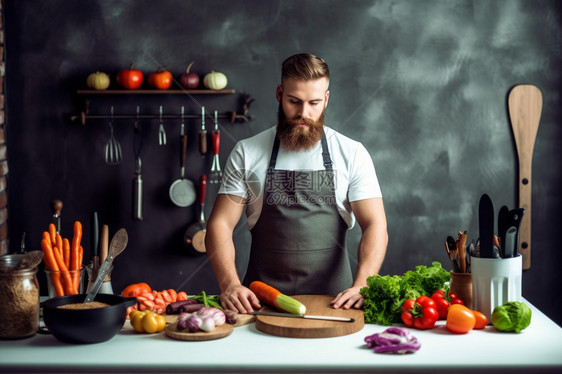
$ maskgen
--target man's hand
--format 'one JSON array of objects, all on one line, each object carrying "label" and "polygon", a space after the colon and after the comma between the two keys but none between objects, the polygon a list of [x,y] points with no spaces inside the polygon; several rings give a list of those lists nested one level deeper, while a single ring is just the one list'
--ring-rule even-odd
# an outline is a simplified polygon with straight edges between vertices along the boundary
[{"label": "man's hand", "polygon": [[360,293],[361,287],[352,287],[339,293],[331,303],[332,307],[336,309],[339,308],[348,309],[352,308],[358,309],[362,307],[364,302],[364,297]]},{"label": "man's hand", "polygon": [[228,288],[223,292],[221,294],[219,298],[223,307],[238,313],[246,314],[258,309],[261,307],[259,300],[252,291],[242,285],[236,285]]}]

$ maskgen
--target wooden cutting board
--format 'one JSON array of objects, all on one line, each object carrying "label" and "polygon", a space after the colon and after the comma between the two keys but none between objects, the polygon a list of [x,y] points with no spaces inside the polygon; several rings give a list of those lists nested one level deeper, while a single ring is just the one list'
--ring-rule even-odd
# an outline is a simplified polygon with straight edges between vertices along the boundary
[{"label": "wooden cutting board", "polygon": [[165,330],[165,334],[169,337],[177,340],[192,341],[200,341],[213,340],[223,338],[231,334],[234,328],[240,326],[252,323],[257,319],[254,315],[238,314],[238,322],[234,325],[228,324],[226,323],[216,328],[209,332],[200,331],[196,332],[189,332],[184,330],[178,331],[177,328],[177,321],[178,315],[166,315],[165,316],[167,323]]},{"label": "wooden cutting board", "polygon": [[[330,306],[330,301],[333,300],[333,296],[319,295],[298,295],[293,297],[303,303],[306,307],[306,314],[313,315],[331,316],[353,318],[355,322],[342,322],[318,320],[294,318],[264,316],[258,315],[256,319],[256,328],[261,331],[268,334],[285,337],[304,338],[321,338],[341,336],[351,334],[362,330],[364,326],[364,316],[362,310],[353,309],[347,310],[339,309],[335,309]],[[279,312],[279,310],[266,306],[261,309],[261,311],[270,312]]]}]

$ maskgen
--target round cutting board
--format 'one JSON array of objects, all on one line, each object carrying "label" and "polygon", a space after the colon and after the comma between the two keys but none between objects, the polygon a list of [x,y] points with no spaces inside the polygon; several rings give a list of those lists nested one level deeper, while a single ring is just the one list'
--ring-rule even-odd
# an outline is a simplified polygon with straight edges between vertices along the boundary
[{"label": "round cutting board", "polygon": [[[298,300],[306,306],[306,315],[312,315],[331,316],[351,318],[356,320],[353,322],[343,322],[319,320],[295,318],[277,317],[258,315],[256,319],[256,328],[261,331],[268,334],[285,337],[304,338],[321,338],[341,336],[351,334],[360,331],[364,326],[364,316],[362,310],[352,309],[348,310],[340,309],[335,309],[330,306],[330,302],[335,297],[324,295],[298,295],[293,297]],[[279,312],[279,310],[266,306],[260,310],[267,312]]]},{"label": "round cutting board", "polygon": [[169,337],[177,340],[192,341],[201,341],[212,340],[222,338],[227,336],[231,334],[234,328],[232,325],[226,323],[222,325],[217,327],[211,331],[207,332],[202,331],[192,332],[185,330],[177,331],[177,323],[166,325],[165,334]]}]

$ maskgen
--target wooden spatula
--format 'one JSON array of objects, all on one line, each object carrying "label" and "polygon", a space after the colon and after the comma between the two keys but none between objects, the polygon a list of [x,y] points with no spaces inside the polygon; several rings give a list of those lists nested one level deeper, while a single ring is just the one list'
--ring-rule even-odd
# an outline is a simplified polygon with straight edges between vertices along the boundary
[{"label": "wooden spatula", "polygon": [[522,220],[519,235],[520,240],[519,245],[519,251],[523,257],[523,269],[529,269],[531,264],[531,203],[532,191],[531,187],[532,173],[532,157],[542,109],[542,95],[540,90],[534,85],[517,85],[510,91],[508,99],[509,114],[513,131],[518,155],[519,167],[519,207],[526,209],[526,217]]}]

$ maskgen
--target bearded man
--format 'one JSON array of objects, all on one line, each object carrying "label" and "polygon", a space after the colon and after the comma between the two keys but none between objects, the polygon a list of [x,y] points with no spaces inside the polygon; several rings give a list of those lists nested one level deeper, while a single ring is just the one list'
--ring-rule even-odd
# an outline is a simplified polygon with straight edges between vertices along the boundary
[{"label": "bearded man", "polygon": [[[359,289],[367,285],[366,279],[379,271],[385,256],[388,239],[386,220],[380,188],[371,157],[362,144],[343,135],[324,125],[324,114],[329,98],[329,70],[325,60],[310,54],[296,54],[282,63],[281,83],[275,91],[279,106],[277,126],[237,143],[225,164],[223,180],[212,212],[207,223],[206,242],[207,254],[221,290],[220,300],[223,307],[241,313],[249,313],[260,308],[260,302],[248,286],[253,280],[260,280],[289,295],[306,294],[334,295],[331,305],[335,308],[360,308],[364,301]],[[249,262],[243,281],[238,275],[235,264],[235,250],[232,235],[245,209],[252,240]],[[346,247],[346,233],[357,221],[362,233],[357,252],[356,272],[354,277]]]}]

